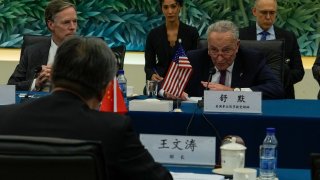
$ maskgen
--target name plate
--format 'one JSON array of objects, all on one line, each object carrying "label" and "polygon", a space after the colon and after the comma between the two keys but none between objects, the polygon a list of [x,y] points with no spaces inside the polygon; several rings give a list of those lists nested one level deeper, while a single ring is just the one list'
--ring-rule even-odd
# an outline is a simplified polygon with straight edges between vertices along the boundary
[{"label": "name plate", "polygon": [[0,85],[0,105],[15,104],[16,100],[15,97],[16,99],[15,90],[15,85]]},{"label": "name plate", "polygon": [[216,147],[216,137],[192,136],[166,135],[148,134],[140,134],[140,139],[143,144],[148,150],[152,155],[157,162],[171,164],[177,164],[200,165],[215,165]]},{"label": "name plate", "polygon": [[246,113],[261,113],[262,111],[262,96],[261,92],[241,91],[215,91],[205,90],[204,93],[204,112],[225,112]]}]

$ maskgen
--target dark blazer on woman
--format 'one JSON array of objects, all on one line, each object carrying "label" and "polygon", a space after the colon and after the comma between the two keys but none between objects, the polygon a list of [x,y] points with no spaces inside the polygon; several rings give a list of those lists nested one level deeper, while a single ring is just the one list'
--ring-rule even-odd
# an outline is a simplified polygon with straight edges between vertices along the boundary
[{"label": "dark blazer on woman", "polygon": [[[266,64],[266,60],[262,54],[255,51],[242,49],[241,44],[235,59],[233,68],[232,73],[231,88],[250,88],[254,91],[261,91],[263,99],[278,99],[284,97],[284,92],[280,80],[275,77],[271,70]],[[213,69],[213,64],[211,59],[208,53],[208,48],[190,51],[187,54],[193,70],[192,75],[189,81],[185,90],[190,96],[194,96],[199,97],[203,96],[204,88],[200,81],[208,81],[209,73],[209,69]]]},{"label": "dark blazer on woman", "polygon": [[51,38],[47,38],[49,39],[42,42],[37,43],[26,48],[19,62],[10,78],[9,77],[8,84],[11,85],[16,85],[16,90],[21,91],[28,91],[33,81],[35,74],[35,70],[37,67],[41,67],[41,65],[47,65],[49,51],[51,44]]},{"label": "dark blazer on woman", "polygon": [[[285,40],[285,54],[284,77],[284,86],[286,94],[286,98],[290,99],[294,99],[295,97],[294,88],[294,84],[302,80],[304,75],[304,68],[302,62],[301,56],[296,36],[291,32],[278,28],[274,26],[274,28],[276,39],[281,39]],[[256,25],[254,25],[249,27],[241,29],[240,28],[239,37],[242,40],[256,40]]]},{"label": "dark blazer on woman", "polygon": [[196,49],[199,37],[197,29],[191,26],[185,24],[180,21],[177,40],[174,47],[171,47],[167,37],[166,25],[164,24],[151,30],[147,37],[145,49],[145,66],[146,80],[150,80],[153,73],[155,73],[154,68],[160,76],[165,77],[167,71],[171,61],[176,51],[179,38],[182,42],[182,46],[186,52],[190,50]]},{"label": "dark blazer on woman", "polygon": [[106,159],[107,170],[111,180],[125,179],[140,180],[168,180],[172,178],[169,172],[159,164],[154,162],[153,158],[140,142],[133,129],[130,119],[127,117],[113,113],[101,112],[91,109],[77,96],[71,93],[63,91],[57,91],[50,95],[40,98],[36,100],[14,105],[0,106],[0,134],[5,135],[20,135],[35,136],[56,137],[74,139],[90,140],[101,141],[103,146]]}]

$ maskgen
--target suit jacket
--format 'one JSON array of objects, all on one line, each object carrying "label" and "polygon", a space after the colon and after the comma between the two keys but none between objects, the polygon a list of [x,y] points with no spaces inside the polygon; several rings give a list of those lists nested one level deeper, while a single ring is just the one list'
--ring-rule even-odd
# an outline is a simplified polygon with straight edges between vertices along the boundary
[{"label": "suit jacket", "polygon": [[[313,75],[314,79],[319,83],[320,86],[320,45],[319,43],[319,48],[317,54],[317,56],[312,68]],[[318,99],[320,99],[320,91],[319,89],[318,95]]]},{"label": "suit jacket", "polygon": [[[284,86],[286,94],[286,98],[290,99],[294,99],[295,98],[294,89],[294,84],[302,80],[304,75],[304,70],[297,40],[296,36],[291,32],[278,28],[274,26],[274,28],[276,39],[281,39],[285,40],[285,54],[284,77]],[[256,40],[256,25],[251,26],[246,28],[240,29],[239,34],[239,38],[242,40]]]},{"label": "suit jacket", "polygon": [[36,136],[55,137],[75,139],[90,140],[101,141],[103,146],[106,159],[107,169],[110,179],[133,179],[160,180],[173,179],[168,171],[159,164],[155,163],[152,157],[140,142],[133,129],[129,117],[120,115],[113,113],[101,112],[91,109],[77,96],[65,91],[56,91],[49,95],[36,100],[14,105],[0,106],[0,134],[5,135],[19,135]]},{"label": "suit jacket", "polygon": [[[256,51],[242,49],[241,44],[234,62],[232,73],[231,86],[233,88],[250,88],[254,91],[261,91],[263,99],[278,99],[284,97],[284,93],[283,88],[279,80],[275,76],[272,72],[270,68],[266,64],[266,60],[262,54]],[[195,96],[199,97],[203,96],[204,88],[200,81],[208,81],[209,73],[209,69],[213,68],[213,64],[211,59],[208,53],[208,48],[190,51],[187,55],[192,66],[193,72],[187,85],[185,91],[191,96]]]},{"label": "suit jacket", "polygon": [[[145,66],[146,80],[150,80],[153,73],[155,73],[153,69],[155,68],[159,75],[163,77],[165,76],[168,69],[171,61],[178,46],[178,40],[177,41],[175,46],[171,47],[168,41],[167,34],[166,25],[164,24],[151,30],[147,37],[145,49]],[[195,48],[196,50],[199,37],[197,29],[193,27],[180,22],[178,33],[178,38],[182,40],[182,46],[186,52]]]},{"label": "suit jacket", "polygon": [[34,78],[35,78],[35,69],[40,66],[42,65],[46,65],[47,64],[49,51],[51,44],[51,37],[47,40],[42,42],[37,43],[26,48],[23,55],[20,60],[19,64],[16,67],[13,73],[9,79],[8,82],[9,85],[16,85],[16,90],[21,91],[28,91],[30,88]]}]

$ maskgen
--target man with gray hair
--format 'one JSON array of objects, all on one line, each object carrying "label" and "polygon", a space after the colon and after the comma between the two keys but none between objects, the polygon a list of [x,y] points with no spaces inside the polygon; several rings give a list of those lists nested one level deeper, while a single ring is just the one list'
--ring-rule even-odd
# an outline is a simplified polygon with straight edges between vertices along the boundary
[{"label": "man with gray hair", "polygon": [[190,96],[196,96],[201,97],[205,88],[216,91],[261,91],[263,99],[276,99],[283,98],[284,92],[280,80],[278,80],[266,64],[266,60],[263,54],[256,51],[245,49],[240,45],[239,34],[238,27],[230,21],[218,21],[208,27],[207,34],[208,44],[208,48],[189,51],[187,55],[193,68],[193,73],[189,81],[185,91]]},{"label": "man with gray hair", "polygon": [[75,34],[77,29],[77,15],[75,6],[71,3],[67,1],[63,0],[51,0],[45,10],[45,22],[48,28],[51,33],[51,37],[46,40],[40,42],[30,46],[25,49],[19,63],[16,67],[15,70],[9,79],[8,82],[9,85],[16,85],[16,90],[23,91],[35,90],[38,91],[49,91],[50,87],[50,82],[49,84],[50,77],[51,67],[53,63],[55,54],[57,49],[62,42],[66,37],[71,36]]},{"label": "man with gray hair", "polygon": [[36,136],[100,141],[103,147],[105,158],[105,162],[110,180],[121,179],[127,179],[138,180],[143,179],[164,180],[168,180],[172,179],[170,173],[153,159],[149,152],[144,148],[134,131],[129,117],[109,112],[101,112],[97,110],[110,82],[116,74],[116,61],[113,53],[103,40],[96,38],[89,38],[73,37],[63,42],[58,49],[52,69],[52,81],[53,89],[51,94],[35,100],[13,105],[0,106],[0,135],[13,135]]},{"label": "man with gray hair", "polygon": [[303,79],[304,73],[304,68],[302,62],[301,56],[297,39],[294,33],[274,26],[276,20],[277,8],[277,0],[256,0],[253,8],[252,9],[252,13],[256,18],[256,22],[254,25],[244,28],[240,29],[240,40],[261,40],[259,41],[267,40],[271,40],[280,39],[285,40],[285,51],[284,74],[284,80],[283,84],[285,91],[285,98],[291,99],[295,99],[294,85]]}]

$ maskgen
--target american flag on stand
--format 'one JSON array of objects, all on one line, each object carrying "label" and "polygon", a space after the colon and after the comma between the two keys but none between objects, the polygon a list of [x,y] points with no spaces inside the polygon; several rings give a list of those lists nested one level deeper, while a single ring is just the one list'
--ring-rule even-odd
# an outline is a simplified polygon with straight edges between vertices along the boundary
[{"label": "american flag on stand", "polygon": [[189,61],[181,44],[181,40],[179,39],[178,49],[177,50],[173,58],[169,68],[163,82],[162,87],[163,90],[175,96],[179,97],[181,96],[188,81],[191,75],[192,71],[192,67]]}]

